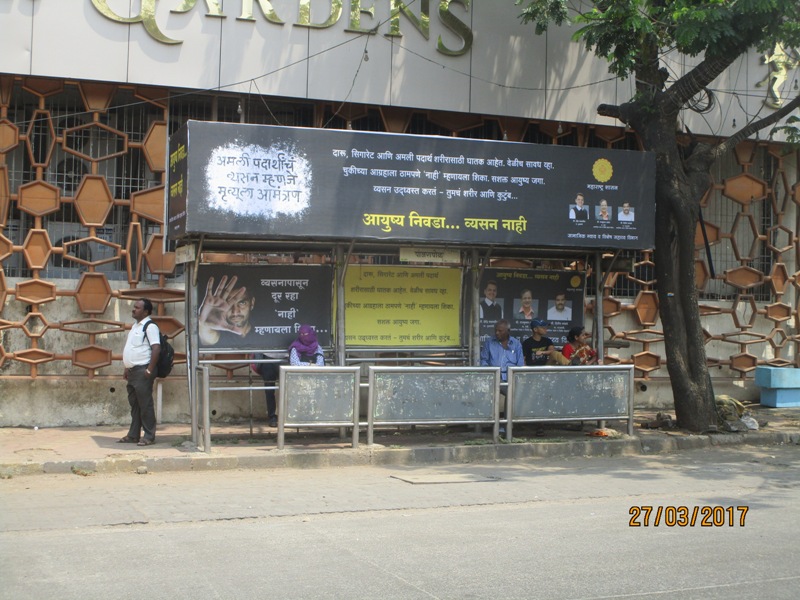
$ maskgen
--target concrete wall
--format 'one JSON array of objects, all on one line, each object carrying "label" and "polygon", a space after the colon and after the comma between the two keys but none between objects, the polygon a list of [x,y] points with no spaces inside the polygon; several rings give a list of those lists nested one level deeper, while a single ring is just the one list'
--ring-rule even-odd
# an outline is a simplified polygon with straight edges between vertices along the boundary
[{"label": "concrete wall", "polygon": [[[124,380],[120,377],[115,379],[87,380],[74,379],[68,380],[40,379],[30,381],[20,380],[2,381],[2,400],[0,404],[0,426],[46,427],[100,425],[129,425],[130,416]],[[251,395],[247,392],[214,392],[211,399],[212,424],[247,420],[251,413]],[[187,380],[183,378],[164,381],[162,422],[187,423],[191,421]],[[635,407],[672,411],[674,406],[669,378],[659,378],[651,381],[636,381],[634,400]],[[743,401],[758,401],[759,391],[751,377],[746,379],[714,378],[715,394],[726,394]],[[255,389],[252,393],[252,415],[259,420],[266,420],[264,392]],[[255,379],[252,385],[261,385],[261,380]]]},{"label": "concrete wall", "polygon": [[[7,358],[0,371],[0,426],[70,426],[101,424],[126,424],[130,416],[122,372],[121,353],[127,332],[96,336],[95,344],[111,349],[115,358],[113,365],[96,370],[94,379],[87,378],[85,369],[73,366],[67,354],[58,355],[64,358],[37,366],[37,378],[29,380],[30,366]],[[723,313],[704,317],[705,328],[715,337],[707,344],[708,358],[721,360],[723,364],[710,369],[717,394],[724,393],[742,400],[757,400],[759,392],[749,372],[744,378],[725,363],[739,347],[763,361],[775,358],[775,347],[766,339],[740,347],[738,337],[728,341],[721,337],[724,332],[736,333],[730,302],[703,303],[718,306]],[[85,318],[71,296],[59,296],[56,301],[41,305],[41,310],[53,331],[39,341],[39,346],[57,353],[88,344],[88,335],[58,331],[59,323]],[[234,421],[249,418],[251,411],[258,420],[266,417],[264,391],[256,390],[251,393],[243,392],[215,392],[212,397],[212,420],[216,422]],[[163,422],[189,422],[190,413],[186,367],[179,363],[163,386]],[[651,378],[638,382],[635,389],[636,406],[672,410],[672,393],[665,365],[661,365]],[[642,334],[625,349],[609,348],[606,353],[627,362],[635,354],[645,351],[664,357],[664,345],[658,334]],[[612,318],[614,330],[630,332],[639,328],[633,310],[634,299],[623,299],[622,313]],[[30,341],[20,328],[0,330],[6,353],[30,347]],[[113,299],[103,319],[129,323],[132,301]],[[12,322],[24,319],[25,305],[8,297],[2,318]],[[751,333],[765,334],[772,332],[773,323],[757,313]],[[184,322],[183,303],[165,304],[167,313]],[[249,369],[238,369],[237,376],[261,386],[259,377],[252,378]],[[781,356],[794,361],[794,344],[786,343]],[[172,340],[177,352],[185,352],[182,334]],[[794,335],[790,320],[782,326],[788,336]],[[67,287],[71,281],[55,281],[59,288]],[[9,288],[13,289],[17,281],[10,279]],[[660,330],[662,325],[658,321],[652,329]],[[173,288],[180,289],[183,284],[172,284]],[[592,321],[587,319],[587,328],[592,328]],[[221,377],[221,371],[213,370],[216,376]]]}]

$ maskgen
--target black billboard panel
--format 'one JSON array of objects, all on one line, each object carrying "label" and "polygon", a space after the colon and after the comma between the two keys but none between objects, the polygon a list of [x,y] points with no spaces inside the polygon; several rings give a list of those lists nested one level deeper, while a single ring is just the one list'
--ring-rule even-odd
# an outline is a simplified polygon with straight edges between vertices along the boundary
[{"label": "black billboard panel", "polygon": [[507,244],[546,247],[642,249],[652,247],[654,238],[654,197],[655,161],[653,153],[439,137],[190,121],[171,141],[170,167],[169,236],[173,239],[202,234],[219,237],[270,239],[367,239],[478,244]]}]

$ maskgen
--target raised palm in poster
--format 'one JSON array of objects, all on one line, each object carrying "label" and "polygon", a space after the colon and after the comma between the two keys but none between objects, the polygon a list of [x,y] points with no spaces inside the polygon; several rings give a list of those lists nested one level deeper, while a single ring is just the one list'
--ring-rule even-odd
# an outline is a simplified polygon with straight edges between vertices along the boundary
[{"label": "raised palm in poster", "polygon": [[302,323],[309,323],[314,327],[321,346],[331,345],[332,300],[332,269],[327,266],[283,265],[267,266],[219,265],[202,265],[199,271],[198,288],[204,294],[199,300],[197,327],[201,349],[211,347],[221,349],[285,349],[295,338]]}]

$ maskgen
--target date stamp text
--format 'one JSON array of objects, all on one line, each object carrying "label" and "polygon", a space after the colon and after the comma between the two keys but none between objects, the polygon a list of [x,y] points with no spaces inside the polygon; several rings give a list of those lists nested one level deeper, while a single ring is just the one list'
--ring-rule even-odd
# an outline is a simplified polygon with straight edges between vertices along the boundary
[{"label": "date stamp text", "polygon": [[662,506],[643,505],[639,506],[631,506],[629,510],[630,517],[629,522],[629,527],[657,527],[661,526],[672,527],[744,527],[749,507],[745,505],[735,506]]}]

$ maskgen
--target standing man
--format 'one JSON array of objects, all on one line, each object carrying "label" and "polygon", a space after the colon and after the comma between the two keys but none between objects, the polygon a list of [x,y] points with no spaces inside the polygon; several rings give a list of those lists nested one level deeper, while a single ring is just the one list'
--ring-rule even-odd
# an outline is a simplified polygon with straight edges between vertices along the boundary
[{"label": "standing man", "polygon": [[495,326],[495,336],[486,340],[481,352],[481,366],[487,366],[500,367],[501,371],[501,381],[507,382],[508,373],[507,372],[509,366],[524,366],[524,361],[521,343],[515,338],[510,336],[510,326],[508,320],[499,320]]},{"label": "standing man", "polygon": [[486,285],[484,291],[484,297],[480,304],[480,318],[493,321],[497,321],[502,319],[502,306],[496,301],[497,293],[497,283],[493,280],[489,280]]},{"label": "standing man", "polygon": [[123,352],[124,378],[127,382],[128,399],[131,409],[131,423],[128,434],[119,440],[119,443],[137,443],[140,447],[155,444],[156,420],[152,391],[156,375],[156,366],[161,349],[160,344],[160,333],[158,327],[150,318],[153,307],[150,300],[142,298],[133,303],[132,317],[136,321],[129,332]]},{"label": "standing man", "polygon": [[553,306],[548,309],[547,318],[550,321],[571,321],[572,317],[571,311],[571,307],[567,305],[566,297],[565,293],[558,293],[555,297]]}]

